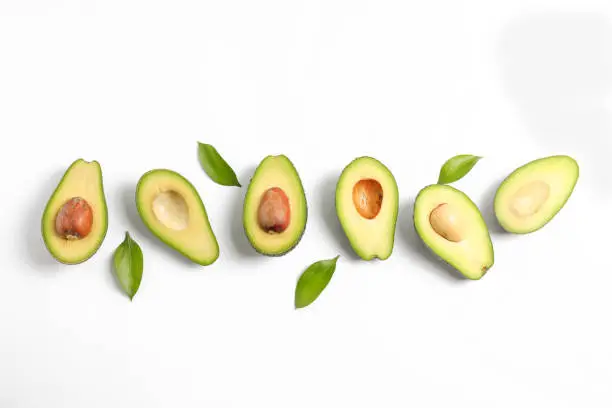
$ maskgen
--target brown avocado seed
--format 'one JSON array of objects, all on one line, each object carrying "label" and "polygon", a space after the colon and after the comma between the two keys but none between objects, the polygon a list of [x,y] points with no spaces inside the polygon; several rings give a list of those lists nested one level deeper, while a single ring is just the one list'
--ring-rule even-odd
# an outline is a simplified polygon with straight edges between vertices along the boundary
[{"label": "brown avocado seed", "polygon": [[85,199],[78,197],[73,197],[64,203],[57,214],[55,226],[57,234],[63,238],[70,240],[76,240],[84,238],[91,232],[93,221],[93,213],[91,207]]},{"label": "brown avocado seed", "polygon": [[363,217],[367,219],[374,219],[379,213],[382,207],[383,193],[383,189],[381,185],[378,181],[371,179],[362,179],[353,186],[353,203],[358,213]]},{"label": "brown avocado seed", "polygon": [[270,232],[281,233],[288,228],[290,221],[290,210],[289,199],[283,190],[277,187],[273,187],[265,191],[261,198],[258,210],[258,222],[260,227],[266,232]]}]

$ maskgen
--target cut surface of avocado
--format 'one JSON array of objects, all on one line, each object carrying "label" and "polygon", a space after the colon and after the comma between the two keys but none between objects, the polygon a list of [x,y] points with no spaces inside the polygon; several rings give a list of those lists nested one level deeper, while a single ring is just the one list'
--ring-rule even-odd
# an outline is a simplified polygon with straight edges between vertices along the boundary
[{"label": "cut surface of avocado", "polygon": [[541,228],[551,221],[564,206],[573,192],[579,177],[579,166],[573,158],[563,155],[557,155],[534,160],[514,170],[499,186],[494,201],[494,210],[499,223],[506,231],[521,234],[533,232]]},{"label": "cut surface of avocado", "polygon": [[249,183],[245,198],[243,210],[243,225],[245,233],[252,247],[260,254],[271,256],[281,256],[292,250],[300,241],[304,233],[308,216],[307,201],[301,180],[296,168],[286,155],[269,155],[262,160],[256,169]]},{"label": "cut surface of avocado", "polygon": [[172,170],[166,169],[155,169],[147,172],[139,180],[136,191],[136,201],[138,212],[144,223],[157,238],[195,263],[202,265],[210,265],[218,259],[219,253],[219,246],[208,217],[203,201],[194,186],[182,175]]},{"label": "cut surface of avocado", "polygon": [[413,220],[416,231],[425,244],[440,258],[453,267],[466,277],[475,280],[482,278],[494,264],[494,251],[488,228],[479,209],[465,193],[449,185],[440,185],[436,184],[425,187],[420,191],[415,200]]},{"label": "cut surface of avocado", "polygon": [[97,161],[88,162],[82,159],[76,159],[68,168],[47,203],[42,218],[42,234],[44,242],[48,250],[55,259],[62,263],[69,264],[77,264],[86,261],[96,253],[104,241],[108,227],[108,215],[101,166]]},{"label": "cut surface of avocado", "polygon": [[384,260],[390,257],[393,251],[399,202],[399,195],[397,183],[391,172],[383,163],[371,157],[363,156],[355,159],[346,166],[342,172],[336,185],[335,204],[338,218],[352,248],[359,257],[365,260],[379,259]]}]

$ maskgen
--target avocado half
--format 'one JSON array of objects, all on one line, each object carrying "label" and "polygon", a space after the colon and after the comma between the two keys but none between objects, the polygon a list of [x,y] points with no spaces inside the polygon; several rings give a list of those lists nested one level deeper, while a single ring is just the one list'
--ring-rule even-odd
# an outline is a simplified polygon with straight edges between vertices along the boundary
[{"label": "avocado half", "polygon": [[415,200],[413,220],[415,229],[422,240],[437,256],[457,270],[468,279],[477,280],[483,277],[494,264],[494,251],[488,228],[479,209],[471,199],[463,192],[451,186],[434,184],[423,188],[418,194]]},{"label": "avocado half", "polygon": [[166,169],[153,169],[142,175],[138,182],[136,192],[136,203],[138,212],[144,223],[153,234],[163,242],[195,263],[205,266],[213,263],[219,258],[219,245],[209,220],[203,201],[194,186],[182,175],[172,170]]},{"label": "avocado half", "polygon": [[504,230],[512,233],[521,234],[531,233],[540,229],[550,222],[564,206],[572,194],[579,178],[579,166],[574,158],[564,155],[556,155],[537,159],[527,163],[516,169],[499,185],[494,201],[494,210],[498,221]]},{"label": "avocado half", "polygon": [[[251,245],[258,253],[268,256],[281,256],[289,252],[298,245],[305,231],[308,215],[308,210],[305,192],[298,172],[288,157],[284,155],[268,155],[260,163],[256,169],[249,183],[245,198],[243,209],[243,227],[246,235]],[[281,216],[285,217],[282,227],[275,230],[262,225],[261,214],[264,201],[272,192],[283,197],[283,201],[270,210],[277,213],[282,212]]]},{"label": "avocado half", "polygon": [[399,203],[399,195],[397,183],[392,173],[385,165],[375,158],[364,156],[353,160],[343,169],[336,186],[335,200],[336,212],[342,227],[355,253],[364,260],[371,260],[375,258],[382,260],[388,259],[393,251]]},{"label": "avocado half", "polygon": [[[55,259],[64,264],[79,264],[91,258],[98,250],[105,239],[108,227],[108,213],[101,167],[97,161],[88,162],[83,159],[77,159],[68,168],[47,203],[42,216],[42,235],[46,248]],[[58,218],[61,217],[62,209],[67,208],[74,199],[86,204],[89,215],[89,230],[86,236],[78,236],[74,234],[67,234],[63,235],[58,232]]]}]

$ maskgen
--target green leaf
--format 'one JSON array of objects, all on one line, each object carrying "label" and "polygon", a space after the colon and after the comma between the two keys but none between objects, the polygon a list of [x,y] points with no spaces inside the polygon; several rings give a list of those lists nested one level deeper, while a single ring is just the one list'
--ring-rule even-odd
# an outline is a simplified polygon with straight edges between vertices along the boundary
[{"label": "green leaf", "polygon": [[131,301],[139,288],[141,282],[143,271],[143,254],[141,249],[137,243],[131,238],[128,232],[126,232],[124,241],[118,247],[115,251],[113,259],[113,264],[114,272],[122,288],[130,298]]},{"label": "green leaf", "polygon": [[482,157],[479,156],[465,155],[458,155],[451,158],[445,162],[440,171],[439,178],[437,184],[448,184],[457,181],[465,176],[475,165]]},{"label": "green leaf", "polygon": [[229,165],[212,145],[198,142],[198,155],[201,166],[206,173],[212,180],[218,184],[226,186],[234,186],[241,187],[241,186],[233,169]]},{"label": "green leaf", "polygon": [[339,255],[334,258],[317,261],[309,266],[301,275],[297,283],[295,291],[295,308],[302,308],[309,305],[316,300],[329,283],[334,273]]}]

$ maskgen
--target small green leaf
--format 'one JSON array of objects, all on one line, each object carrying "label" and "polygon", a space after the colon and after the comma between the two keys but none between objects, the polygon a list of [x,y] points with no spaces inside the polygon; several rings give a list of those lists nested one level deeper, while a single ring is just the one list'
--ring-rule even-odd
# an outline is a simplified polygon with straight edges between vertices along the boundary
[{"label": "small green leaf", "polygon": [[295,308],[302,308],[307,306],[316,300],[329,283],[334,273],[339,255],[331,259],[317,261],[309,266],[301,275],[297,283],[295,291]]},{"label": "small green leaf", "polygon": [[218,152],[212,145],[198,142],[198,153],[199,161],[203,169],[212,180],[218,184],[226,186],[234,186],[241,187],[241,186],[234,171]]},{"label": "small green leaf", "polygon": [[124,241],[119,245],[114,254],[113,261],[114,272],[122,288],[130,298],[131,301],[139,288],[141,282],[143,271],[143,254],[141,249],[137,243],[131,238],[128,232],[126,232]]},{"label": "small green leaf", "polygon": [[475,165],[482,157],[471,155],[457,155],[446,161],[440,171],[438,182],[437,184],[448,184],[457,181],[465,176]]}]

